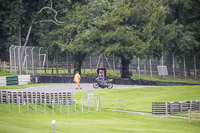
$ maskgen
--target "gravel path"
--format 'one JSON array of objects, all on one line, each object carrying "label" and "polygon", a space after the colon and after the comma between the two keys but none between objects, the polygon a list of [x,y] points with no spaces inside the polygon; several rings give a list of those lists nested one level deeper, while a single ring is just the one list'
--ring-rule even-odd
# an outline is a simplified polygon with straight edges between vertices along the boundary
[{"label": "gravel path", "polygon": [[[51,85],[43,86],[33,87],[22,89],[11,89],[6,91],[10,91],[17,92],[15,91],[22,92],[20,91],[27,92],[45,92],[47,93],[52,92],[50,93],[57,92],[81,92],[85,91],[96,90],[93,88],[93,84],[81,84],[81,85],[83,89],[75,89],[76,84],[60,84],[56,85]],[[114,84],[113,89],[133,88],[146,87],[146,86],[130,85],[115,85]],[[100,89],[102,88],[97,88]],[[107,89],[106,87],[105,89]]]}]

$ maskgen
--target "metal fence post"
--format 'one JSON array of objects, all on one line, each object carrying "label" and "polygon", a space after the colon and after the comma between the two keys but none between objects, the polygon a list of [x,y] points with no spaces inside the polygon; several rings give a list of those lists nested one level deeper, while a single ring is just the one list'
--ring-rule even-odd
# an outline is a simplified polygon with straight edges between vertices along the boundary
[{"label": "metal fence post", "polygon": [[12,44],[9,48],[10,58],[10,73],[12,73],[12,51],[11,53],[13,45]]},{"label": "metal fence post", "polygon": [[37,99],[35,99],[35,103],[36,115],[37,117]]},{"label": "metal fence post", "polygon": [[88,99],[88,112],[90,112],[90,100],[89,102],[90,98],[89,96]]},{"label": "metal fence post", "polygon": [[19,115],[20,113],[20,97],[18,97],[18,101],[19,107]]},{"label": "metal fence post", "polygon": [[19,46],[15,46],[14,49],[14,59],[15,71],[15,75],[17,71],[16,70],[16,54],[15,49]]},{"label": "metal fence post", "polygon": [[76,112],[76,100],[74,100],[75,108],[75,114]]},{"label": "metal fence post", "polygon": [[67,102],[68,108],[68,116],[70,114],[69,107],[69,102]]},{"label": "metal fence post", "polygon": [[21,46],[19,46],[18,51],[18,66],[20,74],[21,76],[21,61],[20,54],[21,54],[20,50]]},{"label": "metal fence post", "polygon": [[175,63],[174,56],[174,52],[172,55],[173,67],[172,65],[173,69],[173,75],[175,79]]},{"label": "metal fence post", "polygon": [[41,53],[40,55],[40,51],[42,48],[41,46],[39,49],[39,61],[40,73],[41,76],[41,61],[40,57]]},{"label": "metal fence post", "polygon": [[34,65],[33,54],[34,46],[31,50],[32,60],[32,70],[34,76]]},{"label": "metal fence post", "polygon": [[82,112],[83,114],[83,94],[81,92],[81,100]]},{"label": "metal fence post", "polygon": [[46,116],[46,99],[44,99],[44,113]]},{"label": "metal fence post", "polygon": [[168,113],[168,106],[167,108],[168,103],[166,101],[165,103],[165,115],[169,114]]},{"label": "metal fence post", "polygon": [[60,99],[60,107],[61,117],[62,115],[62,101]]},{"label": "metal fence post", "polygon": [[99,111],[101,111],[101,99],[99,95]]},{"label": "metal fence post", "polygon": [[126,114],[126,99],[124,99],[123,103],[124,101],[124,111]]},{"label": "metal fence post", "polygon": [[29,115],[29,98],[27,96],[27,112]]},{"label": "metal fence post", "polygon": [[9,106],[9,114],[10,112],[10,96],[8,96],[8,100]]},{"label": "metal fence post", "polygon": [[196,64],[196,58],[194,54],[194,75],[196,79],[197,77]]},{"label": "metal fence post", "polygon": [[184,75],[186,79],[186,70],[185,57],[185,53],[183,58],[184,60]]},{"label": "metal fence post", "polygon": [[138,56],[138,72],[140,78],[140,58]]},{"label": "metal fence post", "polygon": [[54,99],[52,102],[52,107],[53,117],[54,115],[54,101],[55,103]]}]

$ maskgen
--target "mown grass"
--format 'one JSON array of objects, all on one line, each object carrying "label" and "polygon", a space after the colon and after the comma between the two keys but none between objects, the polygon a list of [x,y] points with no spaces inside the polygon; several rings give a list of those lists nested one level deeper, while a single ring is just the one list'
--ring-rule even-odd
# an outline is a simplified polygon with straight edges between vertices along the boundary
[{"label": "mown grass", "polygon": [[[89,112],[85,111],[82,115],[79,107],[76,113],[72,112],[69,116],[66,111],[61,115],[59,111],[59,106],[55,106],[55,114],[54,117],[50,109],[46,115],[43,114],[43,106],[38,106],[38,115],[35,114],[35,108],[33,104],[30,110],[31,114],[27,114],[25,106],[20,109],[25,111],[23,111],[19,115],[17,105],[13,108],[11,113],[5,113],[6,110],[0,111],[0,133],[47,133],[52,132],[52,120],[56,120],[56,133],[95,133],[129,133],[136,132],[147,133],[145,132],[152,133],[198,133],[200,130],[200,122],[194,121],[189,125],[188,120],[175,118],[166,118],[154,116],[144,116],[133,114],[128,114],[120,112],[108,111],[104,110],[96,112],[94,111]],[[4,105],[4,109],[8,108],[8,105]]]},{"label": "mown grass", "polygon": [[[187,119],[169,118],[164,118],[156,116],[144,116],[133,114],[128,114],[120,112],[108,111],[106,106],[102,106],[102,111],[94,112],[94,105],[90,108],[90,112],[88,112],[87,103],[84,109],[84,114],[81,113],[81,92],[75,93],[75,97],[77,104],[77,112],[75,113],[74,105],[70,105],[70,115],[68,115],[68,106],[62,106],[63,113],[61,117],[60,109],[60,105],[55,105],[55,113],[53,117],[52,105],[47,105],[47,111],[45,116],[44,113],[44,105],[37,105],[37,117],[35,110],[35,105],[29,105],[30,110],[30,114],[27,114],[27,105],[21,105],[21,114],[18,113],[18,105],[11,105],[11,111],[12,112],[8,113],[8,104],[1,105],[0,120],[0,133],[33,133],[35,132],[40,133],[52,132],[52,128],[51,121],[55,119],[56,121],[56,133],[62,133],[66,132],[75,133],[88,133],[92,132],[103,133],[101,132],[108,133],[122,132],[124,133],[139,132],[144,133],[148,132],[153,133],[198,133],[200,130],[200,122],[194,121],[190,124],[189,124]],[[140,88],[118,89],[104,89],[91,91],[89,92],[96,93],[100,93],[101,98],[120,99],[126,99],[126,105],[128,111],[132,111],[151,112],[152,102],[170,102],[179,101],[196,100],[200,100],[199,93],[200,95],[200,86],[170,86],[166,87],[146,87]],[[119,104],[123,105],[123,102],[119,103],[119,102],[104,101],[100,101],[107,104]],[[188,116],[185,113],[181,114],[180,115]],[[92,101],[90,101],[90,102],[92,106]],[[114,109],[120,109],[119,107]]]}]

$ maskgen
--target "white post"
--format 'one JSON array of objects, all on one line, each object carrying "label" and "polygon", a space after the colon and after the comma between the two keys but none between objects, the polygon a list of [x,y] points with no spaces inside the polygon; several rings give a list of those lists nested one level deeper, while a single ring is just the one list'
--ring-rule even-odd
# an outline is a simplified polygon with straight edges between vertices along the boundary
[{"label": "white post", "polygon": [[114,56],[114,52],[113,54],[113,70],[115,70],[115,63]]},{"label": "white post", "polygon": [[67,102],[68,108],[68,116],[70,114],[69,107],[69,102]]},{"label": "white post", "polygon": [[20,97],[18,97],[18,101],[19,107],[19,115],[20,113]]},{"label": "white post", "polygon": [[139,63],[140,60],[138,56],[138,73],[140,78],[140,61]]},{"label": "white post", "polygon": [[90,56],[90,70],[92,73],[92,67],[91,58],[91,54]]},{"label": "white post", "polygon": [[168,113],[167,101],[166,103],[165,101],[165,115],[169,114]]},{"label": "white post", "polygon": [[11,49],[13,45],[12,44],[9,48],[10,58],[10,73],[12,73],[12,51],[11,53],[12,49]]},{"label": "white post", "polygon": [[46,116],[46,99],[44,99],[44,113]]},{"label": "white post", "polygon": [[14,58],[15,70],[15,75],[16,73],[16,54],[15,49],[19,46],[15,46],[14,49]]},{"label": "white post", "polygon": [[184,75],[186,79],[186,71],[185,58],[185,53],[184,56]]},{"label": "white post", "polygon": [[60,99],[60,107],[61,117],[62,115],[62,101]]},{"label": "white post", "polygon": [[27,96],[27,112],[29,115],[29,98]]},{"label": "white post", "polygon": [[57,121],[53,120],[52,121],[52,127],[53,133],[55,133],[55,122]]},{"label": "white post", "polygon": [[196,79],[197,77],[196,64],[196,58],[194,54],[194,75]]},{"label": "white post", "polygon": [[43,47],[40,47],[39,52],[39,61],[40,73],[41,76],[41,62],[40,59],[41,61],[40,56],[41,56],[40,51],[42,48]]},{"label": "white post", "polygon": [[163,69],[164,64],[163,53],[162,55],[161,61],[162,63],[162,72],[164,78],[164,67]]},{"label": "white post", "polygon": [[172,54],[173,66],[173,75],[175,79],[175,64],[174,57],[174,53]]},{"label": "white post", "polygon": [[10,112],[10,96],[8,96],[8,100],[9,106],[9,114]]},{"label": "white post", "polygon": [[83,114],[83,96],[81,92],[81,100],[82,112]]},{"label": "white post", "polygon": [[96,96],[95,98],[95,112],[97,107],[96,104]]},{"label": "white post", "polygon": [[53,115],[54,117],[54,101],[55,103],[54,99],[52,102],[52,107]]},{"label": "white post", "polygon": [[76,100],[74,100],[75,108],[75,114],[76,112]]},{"label": "white post", "polygon": [[37,99],[35,99],[35,103],[36,113],[36,117],[37,115]]},{"label": "white post", "polygon": [[90,101],[89,103],[90,97],[88,97],[88,112],[90,112]]},{"label": "white post", "polygon": [[150,72],[152,78],[152,66],[151,57],[150,59]]},{"label": "white post", "polygon": [[33,54],[34,46],[31,50],[32,58],[32,70],[34,76],[34,65]]},{"label": "white post", "polygon": [[20,50],[21,46],[19,46],[18,51],[18,65],[20,66],[18,66],[20,74],[21,76],[21,62],[20,53],[21,55]]},{"label": "white post", "polygon": [[28,65],[27,61],[28,61],[27,57],[28,57],[26,50],[29,48],[27,47],[25,48],[25,52],[26,64],[26,73],[28,76]]}]

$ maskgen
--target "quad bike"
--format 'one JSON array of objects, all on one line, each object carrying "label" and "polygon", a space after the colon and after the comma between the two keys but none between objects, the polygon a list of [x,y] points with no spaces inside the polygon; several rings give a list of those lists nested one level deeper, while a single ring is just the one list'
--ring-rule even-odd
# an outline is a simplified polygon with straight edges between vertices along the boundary
[{"label": "quad bike", "polygon": [[110,89],[113,88],[113,84],[111,83],[113,80],[114,79],[109,79],[105,80],[97,78],[96,79],[96,83],[93,84],[93,87],[96,89],[100,87],[102,88],[106,88]]}]

